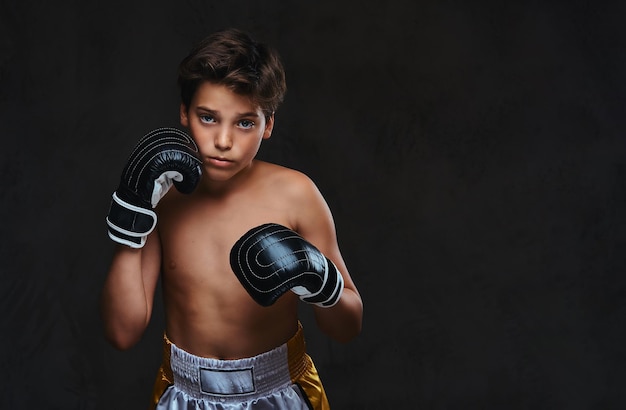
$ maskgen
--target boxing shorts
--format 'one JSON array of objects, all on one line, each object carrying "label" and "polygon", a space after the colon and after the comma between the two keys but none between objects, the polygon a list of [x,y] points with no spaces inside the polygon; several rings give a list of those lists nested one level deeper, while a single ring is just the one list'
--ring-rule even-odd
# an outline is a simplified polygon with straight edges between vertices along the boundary
[{"label": "boxing shorts", "polygon": [[195,356],[179,348],[164,336],[163,362],[158,373],[154,389],[151,409],[164,410],[199,410],[220,409],[224,410],[247,409],[255,410],[274,409],[294,410],[299,409],[326,410],[330,408],[324,389],[316,369],[311,359],[305,351],[305,343],[301,324],[294,336],[284,344],[272,350],[253,357],[233,360],[220,360]]}]

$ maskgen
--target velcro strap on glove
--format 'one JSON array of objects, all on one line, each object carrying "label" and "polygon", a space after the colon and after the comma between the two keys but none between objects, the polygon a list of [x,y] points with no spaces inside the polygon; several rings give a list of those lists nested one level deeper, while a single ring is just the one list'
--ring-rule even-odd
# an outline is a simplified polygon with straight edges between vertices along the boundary
[{"label": "velcro strap on glove", "polygon": [[154,211],[141,207],[136,206],[123,200],[114,192],[112,199],[109,213],[106,219],[109,230],[108,234],[111,239],[119,243],[135,248],[141,248],[145,243],[147,235],[154,230],[157,220],[157,216]]}]

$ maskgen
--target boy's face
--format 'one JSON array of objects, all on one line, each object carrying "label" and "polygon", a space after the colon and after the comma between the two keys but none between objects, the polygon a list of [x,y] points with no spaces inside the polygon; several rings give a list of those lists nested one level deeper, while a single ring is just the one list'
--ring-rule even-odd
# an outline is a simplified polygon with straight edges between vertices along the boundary
[{"label": "boy's face", "polygon": [[203,163],[203,170],[205,177],[215,181],[226,181],[248,167],[258,152],[262,140],[270,137],[273,128],[274,116],[266,119],[260,107],[253,105],[249,98],[234,93],[224,86],[204,81],[198,88],[188,108],[181,104],[180,113],[181,124],[188,129],[199,148]]}]

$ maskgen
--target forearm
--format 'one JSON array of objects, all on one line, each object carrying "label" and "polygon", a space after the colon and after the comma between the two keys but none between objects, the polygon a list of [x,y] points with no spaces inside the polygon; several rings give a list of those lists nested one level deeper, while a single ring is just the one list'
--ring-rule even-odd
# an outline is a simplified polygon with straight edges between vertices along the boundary
[{"label": "forearm", "polygon": [[340,300],[332,307],[326,308],[314,306],[316,322],[321,331],[333,339],[342,343],[346,343],[352,340],[361,332],[363,312],[363,305],[359,293],[349,288],[345,288]]},{"label": "forearm", "polygon": [[105,335],[114,346],[120,349],[128,349],[139,340],[149,321],[151,310],[151,305],[142,273],[142,249],[134,249],[124,246],[117,247],[103,290],[101,304]]}]

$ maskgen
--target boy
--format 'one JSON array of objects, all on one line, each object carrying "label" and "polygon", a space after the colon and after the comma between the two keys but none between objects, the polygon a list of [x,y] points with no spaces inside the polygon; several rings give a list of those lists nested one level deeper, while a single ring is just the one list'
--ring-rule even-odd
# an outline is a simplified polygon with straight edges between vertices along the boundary
[{"label": "boy", "polygon": [[314,365],[305,350],[301,326],[297,314],[299,299],[311,305],[319,328],[336,341],[347,342],[360,333],[363,304],[339,251],[331,212],[316,186],[302,173],[255,159],[261,142],[271,136],[275,112],[286,90],[284,71],[278,55],[267,46],[255,42],[245,33],[232,29],[214,33],[199,44],[180,64],[178,81],[181,91],[180,121],[194,140],[174,129],[158,129],[141,139],[124,171],[108,216],[109,236],[118,243],[103,290],[102,305],[106,338],[118,349],[128,349],[140,339],[150,319],[157,280],[161,273],[166,317],[163,364],[156,380],[152,408],[165,409],[271,409],[329,409],[328,401]]}]

